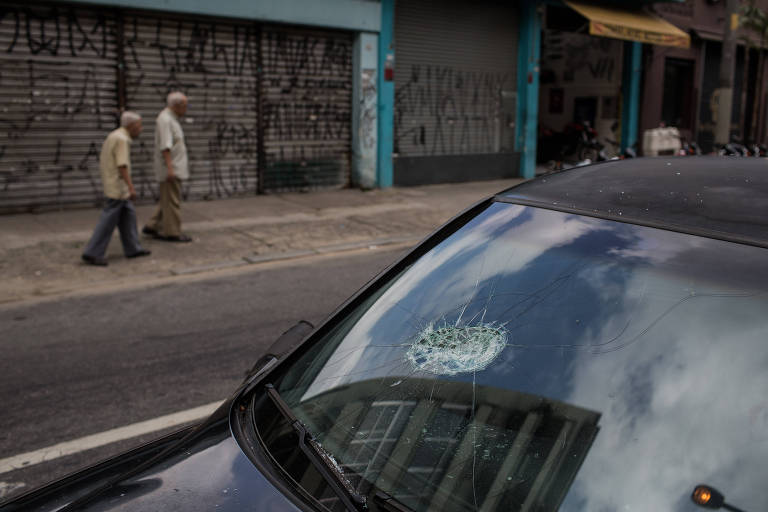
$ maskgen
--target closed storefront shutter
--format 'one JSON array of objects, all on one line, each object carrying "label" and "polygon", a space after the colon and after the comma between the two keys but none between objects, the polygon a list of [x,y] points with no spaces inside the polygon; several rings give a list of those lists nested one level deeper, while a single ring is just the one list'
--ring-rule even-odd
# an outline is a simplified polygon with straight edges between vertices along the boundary
[{"label": "closed storefront shutter", "polygon": [[395,89],[394,174],[395,184],[402,185],[513,176],[517,174],[518,156],[513,152],[517,54],[516,41],[518,33],[517,10],[514,2],[491,2],[473,3],[456,0],[426,0],[411,2],[403,0],[396,3],[395,20]]},{"label": "closed storefront shutter", "polygon": [[350,33],[343,32],[271,26],[264,29],[262,35],[263,66],[264,70],[263,87],[264,145],[265,158],[263,174],[265,190],[291,190],[324,187],[347,186],[350,177],[352,67],[352,37]]},{"label": "closed storefront shutter", "polygon": [[168,92],[177,90],[185,93],[189,100],[187,115],[181,120],[190,161],[190,179],[183,185],[186,199],[219,198],[256,193],[258,186],[258,27],[252,23],[241,23],[204,18],[157,16],[140,13],[125,13],[124,18],[124,34],[126,77],[126,107],[141,113],[144,118],[144,132],[134,144],[132,155],[139,196],[145,198],[154,197],[158,192],[152,162],[155,117],[164,108]]},{"label": "closed storefront shutter", "polygon": [[102,197],[98,161],[101,144],[107,133],[117,126],[115,17],[108,10],[4,4],[0,9],[0,208],[55,206],[74,203],[97,203]]},{"label": "closed storefront shutter", "polygon": [[118,124],[120,107],[141,113],[145,130],[132,145],[132,175],[140,203],[157,200],[158,188],[153,166],[155,121],[170,91],[183,91],[189,98],[188,114],[181,120],[189,156],[190,176],[182,189],[186,200],[236,197],[266,191],[297,190],[346,186],[350,182],[352,94],[352,32],[262,24],[258,22],[100,7],[2,5],[0,9],[0,210],[98,203],[103,199],[98,162],[102,141]]}]

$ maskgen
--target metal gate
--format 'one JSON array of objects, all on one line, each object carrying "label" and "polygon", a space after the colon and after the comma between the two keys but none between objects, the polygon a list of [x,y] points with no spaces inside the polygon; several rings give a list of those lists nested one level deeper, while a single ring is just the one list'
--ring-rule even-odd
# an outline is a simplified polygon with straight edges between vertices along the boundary
[{"label": "metal gate", "polygon": [[350,178],[352,71],[352,37],[350,33],[319,30],[271,27],[263,29],[262,44],[264,70],[263,85],[264,145],[264,189],[271,190],[340,186],[348,185]]},{"label": "metal gate", "polygon": [[98,162],[101,143],[107,132],[115,127],[117,100],[115,93],[116,67],[115,18],[109,11],[61,6],[56,7],[4,4],[0,6],[0,207],[7,208],[32,205],[58,205],[72,202],[97,203],[102,196]]},{"label": "metal gate", "polygon": [[128,13],[124,17],[124,36],[126,107],[140,112],[145,118],[143,134],[133,145],[132,160],[140,197],[151,197],[157,193],[152,164],[155,118],[165,106],[167,93],[176,90],[184,92],[189,98],[188,113],[182,120],[190,165],[190,179],[184,183],[184,193],[189,198],[217,198],[256,193],[258,186],[258,64],[259,46],[258,27],[252,24],[201,18],[158,16]]},{"label": "metal gate", "polygon": [[190,178],[183,186],[186,199],[221,198],[270,191],[346,186],[350,179],[352,74],[352,34],[348,32],[257,24],[253,22],[111,9],[58,6],[28,6],[0,3],[0,210],[101,202],[102,192],[97,160],[104,137],[116,127],[121,107],[138,111],[144,118],[144,131],[132,146],[133,179],[141,202],[156,200],[157,186],[152,167],[155,117],[164,107],[167,93],[178,89],[189,96],[189,110],[182,122],[189,154]]},{"label": "metal gate", "polygon": [[517,155],[513,154],[517,47],[517,8],[513,2],[487,0],[480,4],[455,0],[422,0],[418,2],[403,0],[396,2],[395,19],[396,62],[395,67],[395,99],[394,162],[395,184],[411,184],[511,176],[517,173]]}]

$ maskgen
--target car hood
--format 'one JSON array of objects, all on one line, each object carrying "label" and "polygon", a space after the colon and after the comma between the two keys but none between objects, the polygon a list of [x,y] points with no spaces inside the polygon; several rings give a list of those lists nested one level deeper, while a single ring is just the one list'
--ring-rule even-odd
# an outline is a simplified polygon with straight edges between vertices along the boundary
[{"label": "car hood", "polygon": [[[226,417],[205,423],[167,450],[96,489],[84,491],[77,482],[53,492],[34,492],[8,504],[2,510],[33,510],[41,512],[64,510],[103,511],[140,511],[153,510],[176,511],[233,511],[237,510],[284,511],[299,511],[296,507],[264,477],[243,452],[232,435]],[[135,457],[137,453],[130,452],[117,458]],[[89,475],[89,480],[98,479],[100,475]]]}]

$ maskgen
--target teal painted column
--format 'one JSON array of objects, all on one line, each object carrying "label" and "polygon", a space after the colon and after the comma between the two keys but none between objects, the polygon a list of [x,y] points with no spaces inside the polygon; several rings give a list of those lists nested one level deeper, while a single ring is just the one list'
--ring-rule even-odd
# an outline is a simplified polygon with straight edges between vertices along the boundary
[{"label": "teal painted column", "polygon": [[642,70],[642,43],[636,42],[625,42],[622,77],[622,95],[623,101],[621,115],[621,146],[623,150],[636,144],[638,140],[640,92],[640,82]]},{"label": "teal painted column", "polygon": [[521,153],[520,168],[520,173],[523,178],[530,178],[535,177],[538,116],[539,88],[539,74],[541,43],[541,16],[535,1],[531,0],[526,0],[520,3],[520,20],[518,48],[518,103],[516,127],[516,150]]},{"label": "teal painted column", "polygon": [[394,0],[381,0],[381,29],[379,34],[378,57],[378,118],[377,183],[379,187],[391,187],[393,183],[393,162],[392,158],[393,148],[394,113],[394,80],[387,80],[387,67],[392,68],[394,63],[394,47],[393,43],[394,27]]}]

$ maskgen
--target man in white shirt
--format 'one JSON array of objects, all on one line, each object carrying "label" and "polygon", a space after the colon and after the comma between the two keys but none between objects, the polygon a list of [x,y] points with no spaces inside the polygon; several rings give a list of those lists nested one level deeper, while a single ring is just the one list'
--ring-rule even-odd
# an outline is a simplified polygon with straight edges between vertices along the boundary
[{"label": "man in white shirt", "polygon": [[167,97],[167,105],[157,117],[156,123],[154,153],[154,171],[159,184],[160,198],[157,210],[141,231],[146,234],[162,240],[178,242],[191,242],[193,239],[181,232],[181,182],[189,178],[188,157],[182,128],[179,119],[187,112],[187,98],[182,92],[170,92]]},{"label": "man in white shirt", "polygon": [[143,249],[139,242],[136,224],[136,213],[132,201],[137,196],[131,179],[130,149],[131,141],[137,137],[142,130],[141,116],[135,112],[127,111],[121,115],[121,126],[110,133],[102,145],[99,162],[102,183],[106,203],[93,234],[82,255],[82,260],[91,265],[104,266],[108,264],[105,256],[106,250],[115,228],[118,227],[125,256],[129,258],[149,255],[150,251]]}]

